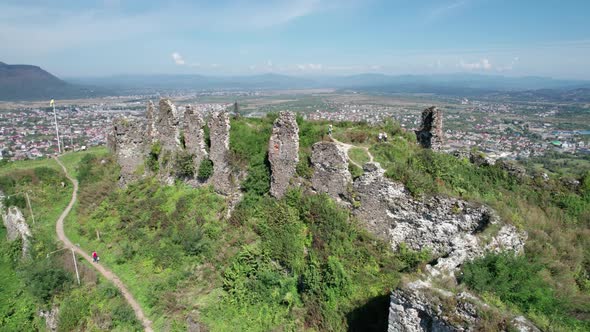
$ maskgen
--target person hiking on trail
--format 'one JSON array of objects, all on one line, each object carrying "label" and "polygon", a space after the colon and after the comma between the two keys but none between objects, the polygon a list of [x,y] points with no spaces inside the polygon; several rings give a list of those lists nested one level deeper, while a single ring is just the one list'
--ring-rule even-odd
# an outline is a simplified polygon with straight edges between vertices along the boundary
[{"label": "person hiking on trail", "polygon": [[93,261],[93,262],[97,263],[99,259],[96,251],[93,251],[92,255]]},{"label": "person hiking on trail", "polygon": [[332,134],[333,127],[331,123],[328,127],[328,134],[331,138]]}]

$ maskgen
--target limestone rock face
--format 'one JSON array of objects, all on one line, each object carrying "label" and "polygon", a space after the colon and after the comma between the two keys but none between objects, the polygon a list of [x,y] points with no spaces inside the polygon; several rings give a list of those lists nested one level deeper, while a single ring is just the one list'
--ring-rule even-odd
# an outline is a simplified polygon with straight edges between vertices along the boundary
[{"label": "limestone rock face", "polygon": [[[398,288],[392,292],[388,320],[388,332],[467,331],[479,331],[488,324],[480,313],[490,308],[478,298],[471,294],[466,292],[456,294],[434,287],[431,283],[418,280],[402,288]],[[521,332],[539,332],[540,330],[522,316],[515,317],[508,314],[503,324]],[[454,303],[450,307],[448,303]]]},{"label": "limestone rock face", "polygon": [[46,326],[47,330],[50,331],[54,332],[58,330],[58,329],[59,307],[58,307],[54,305],[50,310],[45,310],[41,309],[39,312],[39,316],[43,318],[45,318]]},{"label": "limestone rock face", "polygon": [[526,234],[509,225],[504,225],[496,236],[489,239],[479,239],[480,233],[491,224],[499,224],[499,219],[493,210],[485,206],[471,203],[458,199],[439,196],[428,197],[420,200],[413,198],[401,183],[394,182],[384,177],[384,171],[378,163],[367,163],[364,167],[365,173],[354,182],[353,189],[360,205],[352,212],[363,221],[370,232],[388,242],[395,251],[403,241],[410,249],[419,250],[428,248],[434,256],[440,256],[431,273],[450,272],[465,261],[480,256],[487,250],[511,250],[519,253],[523,250]]},{"label": "limestone rock face", "polygon": [[193,159],[195,170],[198,170],[202,160],[208,158],[208,153],[206,149],[205,136],[203,128],[205,123],[201,114],[193,110],[191,106],[187,106],[184,115],[184,133],[185,149],[193,155]]},{"label": "limestone rock face", "polygon": [[133,118],[119,117],[113,121],[113,130],[112,128],[113,142],[110,146],[111,150],[116,157],[117,161],[121,168],[121,175],[119,181],[120,185],[125,185],[138,179],[143,174],[139,174],[138,169],[144,165],[144,155],[146,151],[145,123],[138,119]]},{"label": "limestone rock face", "polygon": [[4,207],[0,206],[2,210],[2,215],[3,223],[7,231],[7,239],[11,242],[16,240],[20,238],[22,241],[22,257],[29,257],[30,244],[31,232],[29,227],[22,213],[18,207],[14,206],[9,207],[5,212]]},{"label": "limestone rock face", "polygon": [[311,180],[313,189],[320,193],[326,193],[338,201],[344,199],[348,196],[348,191],[349,187],[352,182],[352,177],[348,169],[348,157],[345,152],[340,149],[335,143],[327,142],[317,142],[312,147],[311,161],[314,172]]},{"label": "limestone rock face", "polygon": [[291,180],[295,173],[297,164],[299,161],[298,155],[299,145],[299,129],[296,120],[295,114],[291,112],[280,112],[279,117],[275,120],[271,136],[269,142],[268,153],[268,157],[271,167],[271,186],[270,191],[271,195],[277,198],[283,197]]},{"label": "limestone rock face", "polygon": [[229,146],[230,124],[229,116],[227,112],[217,112],[212,114],[209,123],[211,147],[210,145],[209,159],[213,162],[213,167],[214,169],[211,181],[215,189],[218,193],[226,195],[230,194],[233,188],[232,181],[231,168],[229,162]]},{"label": "limestone rock face", "polygon": [[439,150],[442,148],[443,140],[443,126],[442,111],[433,106],[424,110],[422,113],[421,125],[419,129],[415,131],[418,143],[423,147],[435,150]]}]

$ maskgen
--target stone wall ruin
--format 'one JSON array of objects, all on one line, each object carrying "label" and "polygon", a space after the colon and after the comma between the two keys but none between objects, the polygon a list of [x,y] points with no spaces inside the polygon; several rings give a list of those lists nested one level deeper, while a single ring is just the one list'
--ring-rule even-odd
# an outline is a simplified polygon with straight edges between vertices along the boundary
[{"label": "stone wall ruin", "polygon": [[231,168],[229,161],[230,118],[228,112],[216,112],[212,114],[208,124],[210,132],[210,138],[211,144],[209,154],[209,158],[213,163],[213,173],[211,181],[216,191],[221,194],[226,195],[230,194],[234,187],[232,179]]},{"label": "stone wall ruin", "polygon": [[421,117],[421,125],[419,129],[415,131],[418,143],[424,148],[436,150],[441,150],[443,143],[443,118],[442,111],[433,106],[423,110]]},{"label": "stone wall ruin", "polygon": [[268,157],[271,168],[271,179],[270,194],[277,198],[282,198],[286,192],[291,179],[295,174],[297,164],[299,161],[299,129],[296,120],[295,114],[291,112],[280,112],[278,117],[274,123],[268,147]]}]

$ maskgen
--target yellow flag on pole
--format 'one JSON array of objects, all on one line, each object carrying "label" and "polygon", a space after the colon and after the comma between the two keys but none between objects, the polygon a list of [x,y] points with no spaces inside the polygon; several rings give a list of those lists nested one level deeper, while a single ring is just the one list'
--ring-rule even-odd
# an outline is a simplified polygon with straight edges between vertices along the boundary
[{"label": "yellow flag on pole", "polygon": [[54,103],[54,99],[51,99],[50,104],[50,106],[54,106],[55,102]]}]

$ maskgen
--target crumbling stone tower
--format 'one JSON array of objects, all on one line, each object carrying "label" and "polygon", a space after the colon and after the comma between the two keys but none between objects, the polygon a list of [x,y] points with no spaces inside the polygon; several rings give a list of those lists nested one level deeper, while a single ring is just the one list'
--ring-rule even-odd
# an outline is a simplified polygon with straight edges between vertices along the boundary
[{"label": "crumbling stone tower", "polygon": [[435,150],[441,150],[443,143],[443,129],[442,112],[437,107],[433,106],[424,110],[422,113],[421,125],[419,129],[415,131],[418,143],[424,148],[427,148]]},{"label": "crumbling stone tower", "polygon": [[193,162],[195,171],[198,170],[201,163],[204,159],[208,158],[208,153],[206,148],[204,128],[205,123],[202,116],[199,112],[195,112],[190,105],[185,108],[183,128],[185,150],[193,156]]},{"label": "crumbling stone tower", "polygon": [[216,112],[212,114],[208,124],[210,131],[210,140],[211,142],[209,154],[209,158],[213,163],[213,173],[211,181],[216,191],[221,194],[226,195],[230,194],[233,188],[232,183],[231,169],[229,161],[230,120],[228,113],[224,111],[225,112]]},{"label": "crumbling stone tower", "polygon": [[271,167],[271,184],[270,191],[271,195],[277,198],[282,198],[286,192],[291,179],[295,174],[297,164],[299,161],[298,155],[299,145],[299,129],[296,120],[295,114],[291,112],[280,112],[279,117],[275,120],[269,142],[268,151],[268,157]]},{"label": "crumbling stone tower", "polygon": [[120,185],[124,186],[128,183],[136,180],[143,175],[142,168],[144,164],[144,155],[146,151],[145,123],[139,119],[128,118],[124,117],[120,117],[113,120],[113,127],[108,140],[108,147],[116,157],[117,161],[121,168],[121,176],[119,182]]}]

